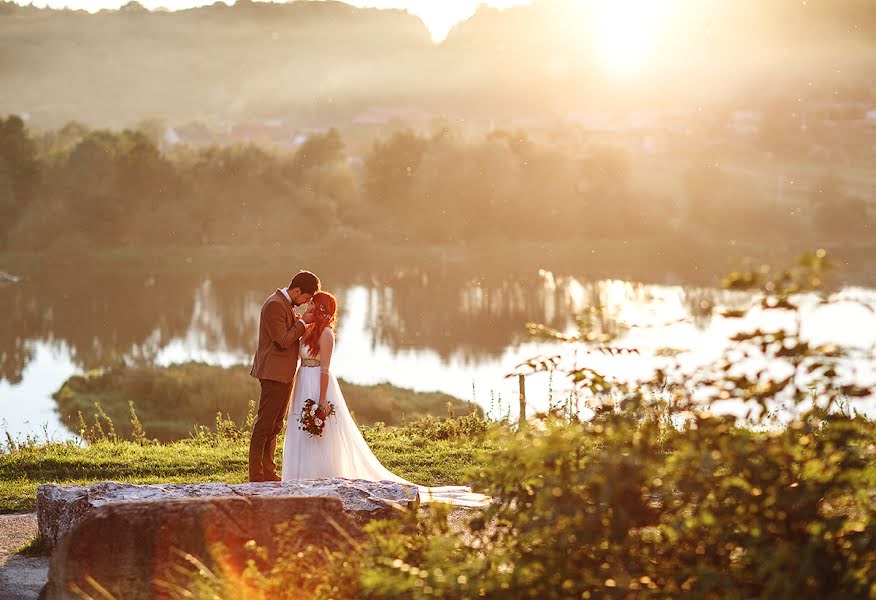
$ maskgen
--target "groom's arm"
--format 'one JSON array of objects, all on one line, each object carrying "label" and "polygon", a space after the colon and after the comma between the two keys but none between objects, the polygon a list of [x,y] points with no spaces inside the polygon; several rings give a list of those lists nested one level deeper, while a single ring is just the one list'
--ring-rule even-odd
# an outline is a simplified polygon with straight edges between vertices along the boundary
[{"label": "groom's arm", "polygon": [[303,334],[305,330],[304,324],[302,320],[296,320],[290,328],[287,328],[285,312],[281,306],[277,304],[268,304],[265,309],[264,317],[267,328],[272,341],[279,349],[287,349],[293,345]]}]

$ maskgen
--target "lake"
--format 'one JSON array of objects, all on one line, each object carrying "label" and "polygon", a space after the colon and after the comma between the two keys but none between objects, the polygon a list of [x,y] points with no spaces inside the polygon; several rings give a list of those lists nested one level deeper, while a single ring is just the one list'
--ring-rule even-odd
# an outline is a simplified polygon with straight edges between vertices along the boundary
[{"label": "lake", "polygon": [[[354,383],[388,382],[417,390],[438,390],[477,402],[494,415],[517,412],[517,380],[504,377],[523,361],[534,356],[563,353],[565,365],[587,366],[621,379],[635,381],[678,360],[686,369],[716,359],[726,347],[728,337],[741,329],[791,324],[785,311],[753,311],[745,320],[721,317],[718,309],[746,309],[753,299],[747,294],[681,283],[648,283],[547,272],[475,274],[453,266],[427,270],[412,268],[356,276],[328,268],[322,275],[324,288],[338,295],[340,310],[336,354],[331,364],[336,375]],[[31,435],[61,439],[73,435],[62,425],[52,395],[69,376],[118,361],[149,360],[163,365],[193,360],[224,365],[249,362],[254,348],[260,305],[266,296],[287,283],[293,271],[222,274],[161,274],[125,271],[91,272],[71,269],[37,273],[0,288],[0,313],[5,319],[0,335],[0,417],[3,427],[15,438]],[[859,355],[844,361],[849,377],[866,384],[876,382],[876,288],[839,286],[831,294],[838,303],[822,307],[814,297],[801,297],[803,331],[814,343],[838,342],[856,348]],[[589,332],[612,337],[611,346],[639,351],[612,357],[584,345],[528,338],[526,324],[533,321],[569,333],[576,331],[575,315],[585,315]],[[572,392],[561,374],[527,377],[528,407],[532,413]],[[861,411],[876,417],[876,401],[869,399],[861,403]]]}]

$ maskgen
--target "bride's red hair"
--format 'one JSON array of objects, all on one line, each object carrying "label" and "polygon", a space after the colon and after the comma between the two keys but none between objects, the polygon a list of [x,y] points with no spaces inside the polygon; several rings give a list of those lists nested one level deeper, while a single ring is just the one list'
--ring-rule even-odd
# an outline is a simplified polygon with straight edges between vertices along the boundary
[{"label": "bride's red hair", "polygon": [[331,293],[323,291],[318,291],[312,297],[311,301],[314,311],[314,321],[302,337],[302,341],[310,350],[310,355],[314,357],[318,356],[320,348],[320,341],[321,335],[327,327],[333,327],[336,320],[337,302],[335,297]]}]

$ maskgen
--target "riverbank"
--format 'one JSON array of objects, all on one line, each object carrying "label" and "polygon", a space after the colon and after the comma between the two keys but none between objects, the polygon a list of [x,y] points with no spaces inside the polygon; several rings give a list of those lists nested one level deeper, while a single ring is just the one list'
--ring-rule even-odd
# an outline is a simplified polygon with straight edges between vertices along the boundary
[{"label": "riverbank", "polygon": [[[714,275],[733,269],[749,256],[765,263],[784,263],[813,247],[813,241],[762,243],[694,236],[668,230],[628,240],[588,238],[570,241],[512,241],[502,238],[484,239],[474,243],[438,244],[392,244],[361,235],[335,236],[319,244],[256,245],[134,246],[117,248],[63,247],[47,252],[0,252],[0,269],[26,281],[39,271],[59,271],[59,276],[73,266],[77,271],[97,274],[127,272],[149,275],[213,275],[281,273],[285,276],[299,267],[317,270],[325,282],[362,282],[408,270],[450,272],[462,277],[489,277],[536,273],[545,270],[587,278],[628,279],[648,283],[715,285]],[[876,251],[873,241],[821,240],[817,245],[826,249],[836,262],[838,280],[847,284],[876,285],[876,269],[870,259]]]},{"label": "riverbank", "polygon": [[[70,377],[53,396],[63,423],[72,431],[79,432],[98,423],[107,431],[114,429],[123,439],[131,439],[135,429],[139,429],[139,436],[166,441],[188,438],[194,429],[213,426],[219,416],[250,430],[259,395],[259,382],[250,376],[248,365],[219,366],[196,362],[187,362],[165,366],[147,364],[131,365],[120,364]],[[419,392],[386,383],[359,385],[339,380],[348,406],[360,425],[399,425],[428,416],[483,414],[483,409],[472,403],[441,392]]]}]

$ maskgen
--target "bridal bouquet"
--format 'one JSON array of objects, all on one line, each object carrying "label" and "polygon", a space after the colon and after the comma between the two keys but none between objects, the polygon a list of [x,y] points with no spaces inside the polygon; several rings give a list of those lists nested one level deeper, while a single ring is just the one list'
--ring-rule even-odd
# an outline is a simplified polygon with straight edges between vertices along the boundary
[{"label": "bridal bouquet", "polygon": [[316,436],[321,436],[327,421],[328,417],[335,413],[335,407],[331,402],[327,402],[329,409],[328,415],[319,415],[319,404],[312,399],[307,399],[299,416],[298,419],[300,429],[309,433],[311,437]]}]

